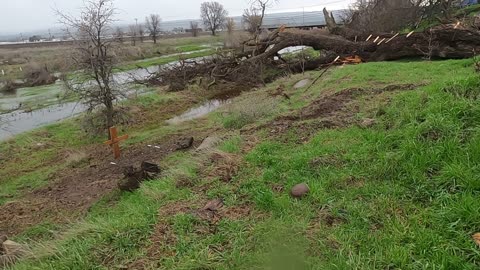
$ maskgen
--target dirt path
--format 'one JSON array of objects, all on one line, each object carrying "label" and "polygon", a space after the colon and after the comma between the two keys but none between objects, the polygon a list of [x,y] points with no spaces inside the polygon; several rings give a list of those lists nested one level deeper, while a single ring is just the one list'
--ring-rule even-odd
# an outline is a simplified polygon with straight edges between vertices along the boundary
[{"label": "dirt path", "polygon": [[[67,223],[85,215],[89,208],[107,194],[117,189],[117,182],[123,178],[123,167],[131,165],[139,166],[144,161],[159,162],[165,157],[176,150],[176,142],[184,136],[178,134],[154,144],[158,147],[150,147],[146,145],[140,145],[125,150],[120,160],[115,161],[116,165],[112,165],[113,158],[110,149],[105,146],[100,147],[96,146],[91,147],[89,156],[90,162],[86,167],[75,169],[63,170],[52,177],[53,181],[49,185],[34,191],[15,201],[9,202],[0,206],[0,235],[6,235],[11,236],[16,235],[42,222]],[[206,134],[196,134],[196,144],[200,143]]]}]

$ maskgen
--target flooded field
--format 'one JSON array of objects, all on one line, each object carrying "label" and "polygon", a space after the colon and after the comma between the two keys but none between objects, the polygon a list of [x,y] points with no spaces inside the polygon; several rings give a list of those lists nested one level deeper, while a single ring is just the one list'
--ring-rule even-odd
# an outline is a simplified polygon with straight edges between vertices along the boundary
[{"label": "flooded field", "polygon": [[[57,83],[50,85],[35,87],[17,89],[14,93],[8,95],[4,94],[0,94],[0,111],[8,111],[21,108],[12,112],[0,114],[0,140],[4,140],[10,138],[15,135],[25,132],[75,116],[82,112],[86,111],[87,107],[77,101],[69,102],[64,99],[65,90],[62,82],[58,81]],[[116,84],[123,88],[122,92],[127,96],[137,92],[134,88],[129,85],[132,81],[145,79],[149,76],[159,70],[160,66],[152,66],[150,67],[115,73],[112,78]],[[211,104],[207,109],[200,109],[203,111],[214,110],[215,104]],[[180,63],[176,61],[165,65],[176,65]],[[203,57],[193,59],[198,60],[203,59]],[[92,82],[85,82],[87,84]]]}]

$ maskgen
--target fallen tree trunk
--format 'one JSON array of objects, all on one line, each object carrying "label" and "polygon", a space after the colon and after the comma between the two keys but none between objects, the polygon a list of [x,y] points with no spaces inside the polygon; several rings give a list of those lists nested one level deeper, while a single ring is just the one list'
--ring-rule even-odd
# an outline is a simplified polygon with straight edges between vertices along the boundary
[{"label": "fallen tree trunk", "polygon": [[[276,30],[256,44],[244,43],[245,46],[254,47],[254,51],[230,52],[205,59],[200,63],[196,62],[184,65],[168,68],[152,76],[149,81],[153,84],[167,84],[172,88],[180,90],[198,78],[202,78],[196,83],[208,90],[213,86],[218,85],[232,87],[252,88],[270,81],[276,77],[289,72],[296,73],[332,65],[335,59],[342,58],[339,63],[346,62],[357,63],[361,61],[367,62],[397,60],[404,58],[427,58],[456,59],[473,57],[476,51],[480,51],[480,32],[478,28],[455,25],[441,25],[422,32],[418,32],[407,34],[390,34],[372,35],[368,37],[356,36],[356,32],[343,27],[336,26],[334,20],[329,20],[330,33],[325,30],[286,30],[282,27]],[[286,61],[280,54],[283,49],[296,46],[308,46],[321,52],[320,57],[314,58],[300,56],[293,60]]]},{"label": "fallen tree trunk", "polygon": [[374,34],[370,40],[356,42],[339,35],[326,34],[319,31],[287,31],[279,33],[275,39],[272,39],[268,47],[265,51],[248,60],[255,61],[272,58],[278,54],[278,52],[286,48],[300,45],[309,46],[316,50],[327,51],[333,52],[340,56],[346,56],[357,55],[366,61],[377,61],[396,60],[408,57],[421,57],[450,59],[467,58],[472,57],[475,51],[480,51],[480,31],[477,29],[462,27],[456,27],[453,25],[442,25],[423,32],[414,33],[409,36],[405,34],[395,36],[390,34],[377,36]]}]

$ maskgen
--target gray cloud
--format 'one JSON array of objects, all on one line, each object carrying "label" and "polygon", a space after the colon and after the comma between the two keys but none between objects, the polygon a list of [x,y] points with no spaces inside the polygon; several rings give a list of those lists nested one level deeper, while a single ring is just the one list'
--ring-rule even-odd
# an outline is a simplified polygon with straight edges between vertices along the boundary
[{"label": "gray cloud", "polygon": [[[73,14],[78,13],[79,9],[83,5],[83,0],[1,0],[0,19],[0,34],[8,34],[19,33],[23,31],[30,31],[58,27],[57,20],[52,9],[56,8]],[[180,19],[193,19],[199,17],[199,6],[204,0],[134,0],[116,0],[115,4],[119,11],[118,18],[120,23],[128,23],[133,22],[137,17],[141,22],[147,14],[154,13],[158,13],[164,21]],[[271,7],[270,12],[278,12],[295,9],[296,10],[307,10],[318,9],[325,6],[331,9],[345,8],[353,0],[280,0],[278,3]],[[222,3],[232,16],[241,15],[242,11],[248,6],[249,0],[216,0]]]}]

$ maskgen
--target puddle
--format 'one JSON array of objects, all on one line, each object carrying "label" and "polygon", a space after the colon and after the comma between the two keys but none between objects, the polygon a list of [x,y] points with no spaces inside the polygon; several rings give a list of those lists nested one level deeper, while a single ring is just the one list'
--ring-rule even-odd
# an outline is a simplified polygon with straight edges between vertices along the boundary
[{"label": "puddle", "polygon": [[231,103],[230,99],[223,100],[219,99],[212,99],[214,100],[210,100],[198,107],[193,108],[181,115],[166,121],[168,124],[173,125],[179,124],[188,121],[200,118],[216,110],[223,105]]},{"label": "puddle", "polygon": [[6,110],[10,110],[18,107],[22,104],[34,103],[37,104],[43,104],[57,99],[64,91],[62,87],[62,83],[58,82],[50,85],[32,87],[22,88],[17,88],[14,92],[10,93],[0,93],[0,109]]},{"label": "puddle", "polygon": [[[54,105],[31,112],[16,111],[11,113],[4,114],[0,114],[0,141],[5,140],[21,133],[25,132],[63,120],[70,118],[84,112],[88,108],[80,103],[76,102]],[[56,84],[38,87],[24,88],[18,89],[16,94],[10,96],[4,95],[0,96],[0,109],[10,110],[16,108],[21,104],[27,103],[32,100],[41,104],[58,102],[58,95],[64,91],[61,81]],[[113,75],[113,80],[119,85],[124,85],[137,80],[141,80],[147,78],[153,73],[159,70],[159,66],[154,66],[144,69],[138,69],[130,71],[117,73]],[[179,116],[179,120],[185,118],[187,120],[180,120],[178,122],[186,121],[200,117],[214,110],[226,102],[218,99],[209,102],[200,107],[196,109],[192,109],[191,116]],[[124,93],[126,97],[133,91],[126,89]],[[165,65],[179,65],[180,62],[173,62]],[[200,58],[189,59],[198,61],[206,57],[198,57]],[[85,82],[87,84],[92,82]],[[192,111],[197,110],[197,112]]]},{"label": "puddle", "polygon": [[86,110],[86,106],[80,103],[74,102],[51,106],[47,108],[38,110],[31,112],[18,112],[18,111],[6,114],[0,115],[0,121],[5,122],[0,128],[0,141],[8,139],[18,134],[32,130],[39,127],[66,119],[76,115]]},{"label": "puddle", "polygon": [[213,96],[212,98],[201,105],[193,108],[182,114],[166,121],[167,124],[174,125],[179,124],[188,121],[200,118],[216,110],[224,105],[230,104],[232,102],[232,98],[239,96],[242,91],[232,90],[230,91],[226,91]]}]

